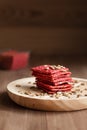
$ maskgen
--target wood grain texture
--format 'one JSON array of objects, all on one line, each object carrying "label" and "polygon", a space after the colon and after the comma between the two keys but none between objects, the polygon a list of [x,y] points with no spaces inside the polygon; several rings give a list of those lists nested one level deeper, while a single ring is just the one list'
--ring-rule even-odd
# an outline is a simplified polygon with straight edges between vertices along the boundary
[{"label": "wood grain texture", "polygon": [[86,44],[87,38],[87,2],[86,0],[80,1],[82,0],[70,0],[72,1],[66,0],[60,0],[62,1],[54,0],[55,1],[50,0],[46,1],[42,0],[42,1],[38,0],[34,0],[30,1],[26,0],[18,0],[13,1],[9,0],[8,1],[4,0],[0,2],[0,49],[10,48],[19,49],[32,50],[30,51],[36,54],[83,54],[87,53],[87,42]]},{"label": "wood grain texture", "polygon": [[87,27],[87,4],[86,0],[82,1],[75,0],[71,1],[67,0],[66,2],[65,0],[59,1],[56,0],[52,1],[53,0],[47,1],[43,1],[37,0],[37,3],[35,0],[31,1],[25,0],[27,1],[21,0],[17,1],[8,1],[4,0],[3,2],[0,2],[0,25],[3,26],[7,25],[12,26],[16,25],[21,26],[49,26],[66,27]]},{"label": "wood grain texture", "polygon": [[[6,91],[6,87],[8,83],[12,81],[17,79],[22,78],[29,76],[31,76],[31,73],[29,72],[29,68],[25,68],[27,69],[24,69],[16,71],[0,71],[0,129],[3,130],[11,129],[14,130],[35,130],[36,128],[39,130],[86,130],[87,128],[87,110],[78,111],[74,112],[49,112],[35,111],[24,108],[17,105],[13,102],[10,99],[7,95]],[[76,59],[75,57],[71,58],[67,57],[57,57],[53,58],[48,56],[49,57],[40,57],[40,56],[35,58],[35,56],[31,58],[30,66],[35,66],[33,65],[48,63],[53,64],[58,64],[58,63],[69,66],[73,74],[73,76],[87,78],[87,62],[86,57],[80,58],[82,57]]]},{"label": "wood grain texture", "polygon": [[7,49],[11,49],[9,48],[20,50],[27,50],[31,52],[32,54],[41,55],[45,55],[56,54],[54,55],[61,54],[66,54],[64,55],[73,54],[87,54],[87,29],[67,28],[58,28],[40,27],[6,27],[2,28],[4,27],[0,28],[0,50]]}]

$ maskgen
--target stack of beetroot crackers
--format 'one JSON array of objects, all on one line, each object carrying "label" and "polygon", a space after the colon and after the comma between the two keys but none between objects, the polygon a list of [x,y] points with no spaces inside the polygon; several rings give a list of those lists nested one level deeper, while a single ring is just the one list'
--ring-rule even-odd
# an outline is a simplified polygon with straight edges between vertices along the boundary
[{"label": "stack of beetroot crackers", "polygon": [[55,93],[59,91],[62,92],[69,91],[71,90],[73,81],[71,77],[71,73],[68,68],[64,67],[65,66],[57,65],[58,66],[54,65],[40,65],[42,66],[33,67],[32,70],[32,75],[36,77],[36,84],[38,87],[39,88],[40,88],[46,92],[51,94]]}]

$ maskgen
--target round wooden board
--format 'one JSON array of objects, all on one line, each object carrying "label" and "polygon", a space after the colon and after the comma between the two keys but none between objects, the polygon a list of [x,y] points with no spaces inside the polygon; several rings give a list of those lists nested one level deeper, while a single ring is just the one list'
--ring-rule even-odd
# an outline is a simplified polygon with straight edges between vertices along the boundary
[{"label": "round wooden board", "polygon": [[[77,98],[64,99],[63,97],[63,99],[59,99],[48,97],[47,98],[43,96],[41,98],[38,96],[30,96],[26,94],[21,92],[21,87],[23,90],[27,90],[30,88],[28,87],[34,86],[35,78],[33,77],[27,77],[29,78],[25,78],[17,80],[16,80],[12,82],[7,85],[7,91],[10,98],[16,103],[22,106],[32,109],[40,110],[51,111],[71,111],[85,109],[87,108],[87,98],[86,96]],[[82,82],[86,84],[87,86],[87,81],[86,79],[74,78],[72,79],[79,81],[77,82]],[[30,85],[27,84],[31,83],[30,84]],[[86,85],[85,87],[87,87]]]}]

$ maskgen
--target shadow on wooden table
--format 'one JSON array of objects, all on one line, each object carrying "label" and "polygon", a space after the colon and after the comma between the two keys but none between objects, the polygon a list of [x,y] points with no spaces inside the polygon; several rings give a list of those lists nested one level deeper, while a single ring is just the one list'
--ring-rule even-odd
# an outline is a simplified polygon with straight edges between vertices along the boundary
[{"label": "shadow on wooden table", "polygon": [[[25,111],[33,113],[32,112],[35,114],[35,113],[38,114],[39,112],[45,114],[46,112],[46,111],[43,111],[31,109],[21,106],[12,101],[9,97],[7,93],[8,92],[4,92],[0,94],[0,111],[9,111],[18,112],[22,112],[23,114],[23,110],[25,113]],[[55,113],[53,112],[48,112],[48,110],[47,113]]]},{"label": "shadow on wooden table", "polygon": [[[27,113],[33,113],[35,115],[39,114],[43,115],[47,113],[50,115],[51,114],[57,113],[56,112],[48,111],[32,110],[34,109],[32,109],[26,108],[17,104],[11,100],[6,92],[4,92],[0,94],[0,111],[9,111],[7,112],[11,111],[17,113],[15,112],[20,113],[25,113],[27,110]],[[58,113],[62,114],[66,112],[57,112]],[[68,112],[67,111],[67,113],[68,113]]]},{"label": "shadow on wooden table", "polygon": [[18,110],[16,111],[26,109],[26,108],[20,106],[15,103],[11,100],[6,92],[4,92],[0,94],[0,110],[4,110],[9,111],[14,109],[15,110],[13,111]]}]

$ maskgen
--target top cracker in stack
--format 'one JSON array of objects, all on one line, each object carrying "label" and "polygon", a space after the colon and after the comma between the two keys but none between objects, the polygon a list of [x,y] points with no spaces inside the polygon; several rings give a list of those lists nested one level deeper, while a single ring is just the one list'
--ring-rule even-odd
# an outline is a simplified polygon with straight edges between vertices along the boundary
[{"label": "top cracker in stack", "polygon": [[60,65],[56,66],[57,65],[40,65],[42,66],[33,67],[32,70],[32,75],[36,77],[36,85],[40,88],[44,90],[45,92],[50,93],[54,93],[60,91],[64,92],[65,91],[70,91],[72,87],[72,83],[73,83],[71,76],[71,73],[68,68],[65,67]]}]

